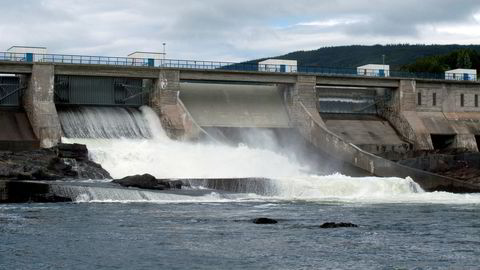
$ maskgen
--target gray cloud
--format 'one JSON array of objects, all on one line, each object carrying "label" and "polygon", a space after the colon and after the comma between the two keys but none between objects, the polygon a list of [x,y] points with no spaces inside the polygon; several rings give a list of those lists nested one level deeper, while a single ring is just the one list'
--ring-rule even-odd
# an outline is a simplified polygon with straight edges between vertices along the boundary
[{"label": "gray cloud", "polygon": [[[312,49],[328,45],[360,44],[403,42],[428,43],[438,42],[441,36],[427,33],[425,26],[480,25],[473,18],[480,10],[480,2],[476,0],[450,1],[431,0],[415,1],[411,0],[395,1],[378,0],[362,1],[349,0],[323,1],[314,0],[282,1],[253,0],[235,1],[213,0],[200,1],[186,0],[137,1],[117,0],[94,1],[90,0],[31,0],[1,1],[2,15],[0,19],[0,49],[6,49],[12,45],[24,45],[47,46],[52,53],[67,53],[123,56],[134,50],[161,50],[162,42],[167,42],[168,57],[213,60],[240,60],[280,54],[295,50]],[[458,44],[463,39],[480,43],[478,31],[468,36],[458,36]],[[454,42],[457,36],[450,36],[445,40]]]}]

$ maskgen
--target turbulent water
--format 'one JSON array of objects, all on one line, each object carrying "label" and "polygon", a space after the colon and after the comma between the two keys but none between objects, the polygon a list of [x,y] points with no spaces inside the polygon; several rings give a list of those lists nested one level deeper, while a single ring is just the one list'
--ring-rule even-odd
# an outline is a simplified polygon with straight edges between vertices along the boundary
[{"label": "turbulent water", "polygon": [[[272,192],[267,199],[290,200],[363,202],[373,203],[394,202],[459,203],[480,203],[480,196],[469,194],[464,195],[441,192],[426,193],[411,179],[374,177],[349,177],[339,173],[330,175],[319,175],[311,171],[309,167],[300,163],[294,155],[279,154],[275,149],[282,147],[267,133],[259,132],[259,141],[267,147],[252,146],[241,144],[234,146],[213,142],[190,143],[172,140],[166,136],[155,113],[149,107],[142,107],[141,112],[119,108],[109,108],[105,109],[91,108],[60,113],[63,127],[68,126],[66,134],[69,138],[64,138],[64,142],[75,142],[87,144],[92,159],[99,163],[116,178],[134,174],[150,173],[158,178],[224,178],[247,177],[264,177],[272,179]],[[93,201],[129,201],[173,202],[197,200],[202,201],[229,200],[218,195],[202,197],[165,196],[161,194],[152,194],[142,195],[137,192],[125,193],[123,199],[117,195],[108,196],[108,192],[99,197],[95,195],[94,189],[90,187],[90,196],[78,198],[83,201],[91,197]],[[137,130],[142,132],[130,132],[125,136],[118,130]],[[72,119],[84,119],[87,115],[90,122],[86,124],[82,121],[72,121]],[[244,199],[252,199],[252,195],[248,194]],[[96,134],[96,130],[101,130],[101,136]],[[85,136],[87,130],[93,136]],[[251,134],[247,141],[253,141]],[[120,121],[124,117],[129,121]],[[258,195],[253,198],[259,199]]]},{"label": "turbulent water", "polygon": [[[76,198],[76,203],[0,205],[0,269],[477,269],[480,264],[480,196],[476,194],[454,194],[443,192],[424,192],[411,178],[351,177],[340,174],[321,175],[303,163],[294,155],[275,150],[282,147],[272,138],[263,135],[258,145],[227,145],[216,142],[189,143],[169,140],[164,133],[155,114],[146,106],[141,111],[109,108],[83,108],[59,112],[66,142],[78,142],[87,144],[92,158],[101,164],[115,177],[149,172],[159,178],[198,177],[271,177],[269,194],[245,194],[210,190],[198,186],[175,191],[153,191],[120,188],[105,181],[91,179],[79,184],[54,184],[55,192]],[[323,222],[351,222],[357,224],[357,228],[320,229]],[[279,220],[278,225],[254,225],[251,220],[258,217],[269,217]]]}]

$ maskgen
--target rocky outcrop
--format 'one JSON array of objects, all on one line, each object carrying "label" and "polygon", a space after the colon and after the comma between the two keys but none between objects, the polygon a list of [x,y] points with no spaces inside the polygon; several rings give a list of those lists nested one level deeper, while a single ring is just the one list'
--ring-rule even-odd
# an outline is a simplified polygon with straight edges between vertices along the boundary
[{"label": "rocky outcrop", "polygon": [[145,189],[163,190],[174,189],[181,189],[184,184],[179,180],[175,180],[157,179],[153,176],[149,174],[145,174],[139,175],[128,176],[120,179],[116,179],[111,181],[125,187],[133,187]]},{"label": "rocky outcrop", "polygon": [[111,178],[108,172],[100,165],[88,159],[88,151],[85,145],[79,144],[60,144],[51,148],[32,150],[33,151],[12,152],[8,151],[0,152],[0,179],[11,180],[45,180],[78,179],[100,179]]}]

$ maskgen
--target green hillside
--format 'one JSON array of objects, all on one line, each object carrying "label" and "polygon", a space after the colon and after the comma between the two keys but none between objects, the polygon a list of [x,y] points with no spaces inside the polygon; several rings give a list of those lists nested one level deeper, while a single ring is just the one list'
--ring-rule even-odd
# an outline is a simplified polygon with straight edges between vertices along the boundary
[{"label": "green hillside", "polygon": [[[407,65],[415,63],[418,59],[433,56],[444,55],[457,50],[468,49],[475,51],[480,52],[480,45],[416,45],[401,44],[397,45],[375,45],[371,46],[355,45],[348,46],[326,47],[310,51],[298,51],[286,54],[281,56],[267,57],[271,58],[297,60],[299,65],[326,67],[351,68],[366,64],[382,64],[382,55],[385,55],[385,64],[390,65],[392,70],[398,70]],[[264,59],[260,59],[250,62],[257,62]]]}]

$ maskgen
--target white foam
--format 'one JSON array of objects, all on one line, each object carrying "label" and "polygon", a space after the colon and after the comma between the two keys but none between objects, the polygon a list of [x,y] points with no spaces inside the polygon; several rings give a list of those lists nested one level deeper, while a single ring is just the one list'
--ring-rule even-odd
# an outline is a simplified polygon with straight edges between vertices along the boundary
[{"label": "white foam", "polygon": [[[214,178],[259,177],[273,178],[276,192],[272,197],[261,197],[265,201],[280,200],[300,200],[320,202],[383,203],[480,203],[480,194],[454,194],[443,192],[425,193],[412,179],[372,177],[351,177],[338,174],[324,176],[304,174],[307,168],[298,162],[271,150],[259,149],[241,145],[235,147],[216,143],[191,143],[171,140],[165,134],[155,113],[151,109],[144,107],[142,113],[154,138],[148,139],[95,139],[63,138],[64,142],[74,142],[87,144],[92,159],[102,165],[115,178],[120,178],[128,175],[149,173],[158,178]],[[159,195],[155,193],[142,192],[135,195],[125,193],[114,195],[105,193],[98,197],[89,196],[87,201],[122,202],[140,201],[163,202],[178,202],[229,201],[223,197],[209,196]],[[240,199],[252,199],[251,195],[238,195]],[[78,201],[84,201],[85,197],[79,197]],[[89,190],[89,195],[96,191]],[[255,200],[260,199],[256,195]]]}]

